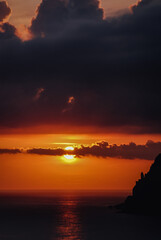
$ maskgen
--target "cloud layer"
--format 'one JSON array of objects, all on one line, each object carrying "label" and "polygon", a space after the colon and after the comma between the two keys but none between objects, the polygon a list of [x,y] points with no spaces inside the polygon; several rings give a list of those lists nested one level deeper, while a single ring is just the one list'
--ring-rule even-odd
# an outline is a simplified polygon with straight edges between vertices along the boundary
[{"label": "cloud layer", "polygon": [[128,144],[123,144],[119,145],[113,144],[115,145],[109,145],[108,142],[103,142],[95,144],[90,147],[90,146],[87,147],[83,146],[80,148],[76,148],[74,152],[77,156],[84,156],[89,155],[99,157],[105,157],[103,158],[109,157],[113,158],[130,159],[140,159],[153,160],[161,151],[161,142],[156,142],[156,143],[152,141],[148,141],[145,145],[136,145],[136,144],[132,142]]},{"label": "cloud layer", "polygon": [[65,150],[60,148],[52,149],[45,149],[37,148],[39,149],[33,148],[35,149],[31,149],[27,150],[27,153],[32,154],[44,155],[57,156],[62,156],[67,153],[66,152]]},{"label": "cloud layer", "polygon": [[16,154],[21,153],[21,150],[19,149],[0,149],[0,154]]},{"label": "cloud layer", "polygon": [[[151,1],[144,0],[132,7],[132,13],[110,19],[103,19],[103,12],[96,0],[73,1],[47,0],[41,3],[37,11],[37,16],[32,22],[30,29],[36,38],[23,42],[15,36],[16,29],[7,23],[1,25],[0,38],[0,60],[1,70],[0,93],[0,131],[19,128],[32,127],[39,125],[61,125],[77,127],[88,126],[95,128],[101,127],[106,131],[111,131],[132,133],[161,133],[161,113],[160,108],[161,96],[160,92],[161,86],[161,70],[160,66],[161,44],[161,6],[160,1],[155,0]],[[67,107],[67,100],[73,95],[75,100],[72,106]],[[39,94],[35,102],[35,94],[40,89],[46,89]]]},{"label": "cloud layer", "polygon": [[101,142],[94,144],[90,146],[86,146],[82,145],[81,147],[75,147],[73,151],[67,150],[63,148],[47,148],[49,149],[37,148],[29,149],[25,151],[20,149],[0,149],[0,154],[10,153],[13,154],[22,153],[51,156],[56,156],[71,155],[75,155],[78,157],[92,156],[106,158],[110,157],[111,158],[132,159],[137,159],[154,160],[155,157],[160,153],[161,153],[161,142],[154,142],[150,140],[144,145],[138,145],[132,142],[128,144],[123,144],[119,145],[113,144],[111,145],[107,142]]}]

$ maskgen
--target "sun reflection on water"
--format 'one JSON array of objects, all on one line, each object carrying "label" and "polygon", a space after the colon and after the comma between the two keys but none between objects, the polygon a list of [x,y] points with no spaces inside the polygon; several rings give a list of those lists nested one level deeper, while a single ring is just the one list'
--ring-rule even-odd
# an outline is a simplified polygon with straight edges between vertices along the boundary
[{"label": "sun reflection on water", "polygon": [[73,200],[66,200],[61,203],[58,226],[57,228],[57,232],[58,238],[56,239],[63,240],[80,240],[82,239],[81,232],[82,232],[81,227],[81,222],[80,222],[77,210],[77,202]]}]

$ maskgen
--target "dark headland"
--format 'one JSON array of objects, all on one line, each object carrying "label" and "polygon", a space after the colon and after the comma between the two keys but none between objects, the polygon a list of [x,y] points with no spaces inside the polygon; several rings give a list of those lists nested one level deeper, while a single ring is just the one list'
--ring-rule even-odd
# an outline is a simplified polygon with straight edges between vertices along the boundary
[{"label": "dark headland", "polygon": [[127,197],[124,203],[118,205],[115,207],[125,213],[144,214],[148,215],[155,214],[161,214],[161,154],[159,154],[156,158],[154,162],[151,166],[149,172],[145,174],[141,173],[141,178],[137,181],[135,186],[134,187],[132,193],[132,195]]}]

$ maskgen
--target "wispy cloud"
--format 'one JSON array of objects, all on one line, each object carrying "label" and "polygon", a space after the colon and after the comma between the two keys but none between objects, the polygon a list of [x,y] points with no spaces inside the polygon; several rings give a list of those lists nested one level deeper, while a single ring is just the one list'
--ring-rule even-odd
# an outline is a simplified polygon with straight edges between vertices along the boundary
[{"label": "wispy cloud", "polygon": [[35,95],[33,99],[35,100],[33,101],[36,101],[40,99],[41,95],[45,90],[44,88],[38,88]]},{"label": "wispy cloud", "polygon": [[62,113],[68,112],[68,111],[72,110],[72,108],[75,102],[75,97],[74,96],[70,96],[67,101],[66,107],[63,109]]}]

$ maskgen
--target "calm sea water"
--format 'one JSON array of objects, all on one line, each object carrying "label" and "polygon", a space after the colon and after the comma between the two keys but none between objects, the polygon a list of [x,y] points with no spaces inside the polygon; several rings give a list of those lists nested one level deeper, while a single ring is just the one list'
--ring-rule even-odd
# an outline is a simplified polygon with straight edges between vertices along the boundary
[{"label": "calm sea water", "polygon": [[137,216],[120,213],[109,209],[108,205],[114,205],[123,201],[128,193],[122,192],[47,192],[39,193],[27,193],[11,194],[3,193],[0,197],[0,240],[79,240],[83,240],[88,239],[93,240],[98,239],[107,239],[111,240],[120,239],[131,240],[135,239],[140,240],[146,239],[157,240],[161,239],[161,221],[160,217]]}]

